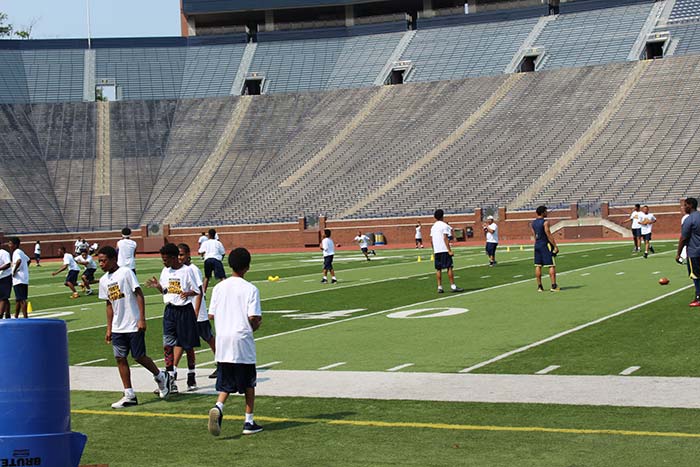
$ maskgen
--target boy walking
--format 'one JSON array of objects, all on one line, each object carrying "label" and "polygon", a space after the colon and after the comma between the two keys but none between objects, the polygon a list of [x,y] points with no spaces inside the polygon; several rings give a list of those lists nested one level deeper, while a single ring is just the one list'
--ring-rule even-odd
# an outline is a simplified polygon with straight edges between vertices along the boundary
[{"label": "boy walking", "polygon": [[20,243],[20,239],[16,237],[11,237],[8,242],[9,249],[12,254],[12,281],[15,298],[15,318],[18,318],[20,311],[25,319],[29,318],[27,309],[28,299],[29,269],[29,263],[30,259],[19,247]]},{"label": "boy walking", "polygon": [[442,270],[446,268],[452,292],[461,292],[464,290],[456,286],[454,279],[453,262],[453,252],[449,240],[452,229],[444,220],[444,211],[441,209],[437,209],[434,214],[436,221],[431,228],[431,239],[434,252],[434,265],[436,270],[436,274],[438,293],[444,293],[442,282]]},{"label": "boy walking", "polygon": [[334,243],[331,237],[331,231],[328,229],[324,229],[324,237],[320,245],[320,247],[323,252],[324,265],[323,268],[323,276],[321,282],[324,284],[328,282],[327,277],[329,271],[331,275],[331,282],[336,284],[337,280],[333,269],[334,247]]},{"label": "boy walking", "polygon": [[63,266],[51,275],[55,276],[68,268],[68,273],[64,285],[70,289],[72,293],[70,298],[75,299],[80,297],[75,288],[78,282],[78,274],[80,269],[73,256],[67,252],[65,247],[61,246],[58,250],[59,254],[63,256]]},{"label": "boy walking", "polygon": [[160,397],[164,399],[168,396],[170,389],[170,377],[168,373],[160,370],[146,353],[145,340],[146,323],[145,314],[145,299],[135,275],[131,269],[118,266],[118,253],[113,247],[105,246],[98,251],[98,259],[100,267],[105,273],[99,281],[99,298],[106,301],[107,329],[104,341],[111,343],[124,389],[124,396],[110,406],[115,409],[137,405],[138,401],[132,386],[130,369],[127,358],[130,352],[134,360],[153,374],[159,390]]},{"label": "boy walking", "polygon": [[205,279],[203,283],[203,290],[205,294],[208,289],[208,285],[212,275],[220,281],[226,278],[226,276],[222,261],[225,254],[225,250],[221,242],[217,239],[217,235],[215,229],[210,229],[208,232],[208,239],[201,244],[198,252],[203,254],[204,261]]},{"label": "boy walking", "polygon": [[130,238],[131,232],[131,228],[126,227],[121,230],[122,235],[122,239],[117,242],[118,262],[119,267],[126,267],[130,269],[136,274],[136,267],[135,252],[137,248],[136,242]]},{"label": "boy walking", "polygon": [[652,234],[652,226],[657,220],[653,214],[649,213],[649,209],[646,205],[642,207],[642,211],[639,219],[639,223],[641,227],[641,237],[644,242],[645,250],[643,256],[646,259],[649,253],[654,253],[654,249],[651,244]]},{"label": "boy walking", "polygon": [[256,351],[253,333],[260,327],[262,316],[258,289],[243,278],[250,268],[251,254],[244,248],[237,248],[230,253],[228,262],[233,271],[233,276],[218,284],[213,290],[209,311],[210,318],[214,319],[217,331],[216,342],[216,357],[218,373],[216,389],[219,393],[216,404],[209,412],[208,430],[212,435],[217,436],[221,433],[224,405],[231,393],[245,394],[245,421],[242,433],[245,435],[256,434],[264,429],[254,422],[254,410],[256,379]]},{"label": "boy walking", "polygon": [[184,266],[180,260],[178,247],[174,244],[168,243],[161,248],[160,252],[164,267],[159,278],[153,277],[145,283],[149,287],[158,289],[163,295],[163,300],[166,305],[163,317],[163,344],[166,370],[174,377],[174,350],[176,346],[186,350],[201,346],[196,328],[197,314],[193,305],[193,297],[199,295],[199,288],[194,274],[190,268]]}]

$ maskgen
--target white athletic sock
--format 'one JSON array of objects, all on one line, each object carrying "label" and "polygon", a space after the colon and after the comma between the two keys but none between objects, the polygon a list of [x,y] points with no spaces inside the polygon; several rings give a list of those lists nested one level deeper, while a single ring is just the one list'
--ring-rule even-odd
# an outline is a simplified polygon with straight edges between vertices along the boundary
[{"label": "white athletic sock", "polygon": [[136,396],[134,391],[133,388],[126,388],[124,391],[125,396],[130,399],[134,399]]},{"label": "white athletic sock", "polygon": [[333,281],[334,280],[337,280],[335,276],[332,276]]},{"label": "white athletic sock", "polygon": [[443,290],[443,287],[442,286],[438,286],[438,290]]},{"label": "white athletic sock", "polygon": [[220,402],[217,401],[215,405],[222,411],[220,412],[223,412],[224,406],[224,404]]},{"label": "white athletic sock", "polygon": [[177,373],[178,369],[175,365],[173,368],[173,372],[176,373]]},{"label": "white athletic sock", "polygon": [[246,413],[245,416],[245,423],[254,423],[253,413]]},{"label": "white athletic sock", "polygon": [[195,374],[195,369],[188,369],[188,374]]},{"label": "white athletic sock", "polygon": [[451,289],[453,289],[453,290],[457,288],[456,284],[451,284]]}]

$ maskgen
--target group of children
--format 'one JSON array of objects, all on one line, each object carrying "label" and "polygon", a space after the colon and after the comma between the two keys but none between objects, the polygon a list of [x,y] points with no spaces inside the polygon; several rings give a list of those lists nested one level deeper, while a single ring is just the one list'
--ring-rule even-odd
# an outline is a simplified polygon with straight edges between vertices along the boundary
[{"label": "group of children", "polygon": [[28,318],[28,297],[29,275],[29,265],[30,259],[20,248],[20,239],[16,237],[10,237],[5,244],[8,250],[0,249],[0,319],[8,319],[12,318],[9,299],[14,291],[15,299],[15,312],[14,317],[19,318],[20,312],[24,318]]}]

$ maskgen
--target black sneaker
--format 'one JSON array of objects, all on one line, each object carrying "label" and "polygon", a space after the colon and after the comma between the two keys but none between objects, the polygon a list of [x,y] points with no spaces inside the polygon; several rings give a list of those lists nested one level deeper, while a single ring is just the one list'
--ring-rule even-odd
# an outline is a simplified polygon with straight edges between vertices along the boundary
[{"label": "black sneaker", "polygon": [[321,281],[322,284],[324,284],[328,282],[326,278],[323,278]]},{"label": "black sneaker", "polygon": [[539,285],[537,291],[538,292],[544,292],[544,290],[543,286]]},{"label": "black sneaker", "polygon": [[335,284],[336,282],[337,284],[337,278],[336,280],[335,278],[331,280],[331,283]]},{"label": "black sneaker", "polygon": [[465,291],[463,290],[465,289],[458,287],[454,287],[456,288],[452,288],[451,291],[453,293],[457,293]]},{"label": "black sneaker", "polygon": [[253,422],[254,423],[245,423],[243,429],[242,434],[247,435],[255,434],[264,430],[263,429],[262,427]]},{"label": "black sneaker", "polygon": [[193,391],[197,390],[197,385],[195,377],[195,373],[188,373],[187,380],[187,391]]},{"label": "black sneaker", "polygon": [[210,379],[217,379],[218,375],[218,369],[215,369],[213,373],[212,373],[207,377]]},{"label": "black sneaker", "polygon": [[221,432],[221,428],[222,424],[223,414],[221,410],[218,406],[215,406],[209,410],[208,425],[208,431],[214,436],[219,436]]},{"label": "black sneaker", "polygon": [[376,254],[375,250],[373,250],[371,251],[372,255],[376,256]]},{"label": "black sneaker", "polygon": [[440,287],[437,291],[438,294],[440,294],[444,293],[444,290],[441,288]]},{"label": "black sneaker", "polygon": [[643,256],[646,260],[648,258],[648,254],[646,251],[643,255]]},{"label": "black sneaker", "polygon": [[179,394],[179,390],[177,384],[176,385],[174,378],[171,382],[170,387],[170,394]]},{"label": "black sneaker", "polygon": [[649,250],[653,255],[655,252],[655,251],[652,245],[651,247],[650,245]]},{"label": "black sneaker", "polygon": [[124,408],[126,407],[139,405],[136,397],[132,398],[127,398],[129,397],[125,396],[118,401],[110,405],[114,409]]}]

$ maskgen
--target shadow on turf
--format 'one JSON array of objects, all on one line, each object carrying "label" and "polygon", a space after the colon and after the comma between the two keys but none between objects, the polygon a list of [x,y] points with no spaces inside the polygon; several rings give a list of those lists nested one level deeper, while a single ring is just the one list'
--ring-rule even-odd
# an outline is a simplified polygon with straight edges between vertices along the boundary
[{"label": "shadow on turf", "polygon": [[[272,422],[264,424],[264,431],[277,431],[315,424],[319,422],[313,420],[340,420],[356,414],[355,412],[337,412],[339,413],[325,414],[321,414],[309,417],[310,421],[307,422],[303,421],[294,421],[290,420],[288,421]],[[238,434],[219,438],[220,441],[231,440],[238,440],[245,436],[241,433],[236,433]],[[227,424],[233,424],[234,422],[227,423],[224,417],[224,430]]]}]

